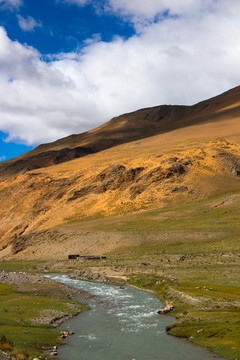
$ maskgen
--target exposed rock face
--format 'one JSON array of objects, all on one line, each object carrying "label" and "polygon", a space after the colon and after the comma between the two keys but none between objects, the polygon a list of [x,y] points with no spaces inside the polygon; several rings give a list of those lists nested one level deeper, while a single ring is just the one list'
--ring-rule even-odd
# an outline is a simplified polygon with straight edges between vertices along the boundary
[{"label": "exposed rock face", "polygon": [[216,159],[219,164],[222,171],[227,172],[232,175],[236,176],[240,176],[240,160],[239,156],[237,156],[226,150],[217,150],[216,153],[216,155],[213,155]]},{"label": "exposed rock face", "polygon": [[68,201],[72,201],[85,196],[91,193],[99,194],[104,193],[109,190],[121,190],[125,189],[133,183],[139,175],[144,169],[143,167],[139,167],[134,169],[132,168],[127,170],[125,166],[121,165],[114,165],[114,166],[107,168],[103,171],[98,174],[95,178],[90,180],[91,185],[85,186],[78,190],[74,192]]},{"label": "exposed rock face", "polygon": [[188,187],[184,186],[178,186],[180,187],[176,187],[171,190],[172,193],[180,193],[187,192],[188,191]]},{"label": "exposed rock face", "polygon": [[154,182],[162,181],[161,180],[170,178],[175,175],[180,175],[184,174],[185,170],[185,169],[182,164],[178,163],[175,163],[170,166],[166,168],[165,169],[160,166],[160,167],[155,168],[149,172],[144,176],[142,180],[149,180],[153,183]]},{"label": "exposed rock face", "polygon": [[[91,185],[85,186],[79,190],[75,191],[68,201],[72,201],[85,196],[91,193],[99,194],[104,193],[109,190],[123,190],[131,186],[129,189],[131,199],[136,198],[135,197],[143,192],[147,188],[149,184],[161,182],[166,179],[184,174],[186,170],[182,164],[178,163],[175,163],[165,169],[162,167],[157,167],[141,176],[139,175],[144,171],[144,167],[130,168],[132,169],[127,170],[125,166],[121,165],[115,165],[111,167],[106,169],[97,175],[96,178],[91,180]],[[132,186],[130,185],[135,184]]]}]

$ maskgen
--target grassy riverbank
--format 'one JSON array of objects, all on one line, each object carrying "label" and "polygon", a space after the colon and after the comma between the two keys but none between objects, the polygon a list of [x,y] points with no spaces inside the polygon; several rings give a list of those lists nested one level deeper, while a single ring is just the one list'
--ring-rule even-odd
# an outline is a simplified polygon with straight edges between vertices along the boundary
[{"label": "grassy riverbank", "polygon": [[[0,350],[7,351],[14,355],[18,359],[20,360],[42,356],[46,357],[48,356],[43,354],[54,346],[62,344],[60,337],[60,331],[54,328],[62,318],[63,320],[75,315],[79,312],[87,309],[77,302],[71,300],[71,294],[62,286],[56,283],[42,279],[38,276],[33,279],[31,275],[24,278],[23,274],[11,273],[10,280],[8,277],[5,281],[11,283],[0,283]],[[23,268],[25,264],[15,263],[5,264],[5,268]]]},{"label": "grassy riverbank", "polygon": [[[225,287],[215,286],[211,289],[209,283],[207,288],[201,283],[184,283],[175,284],[167,279],[162,278],[152,275],[137,275],[131,277],[130,284],[145,289],[154,291],[161,300],[174,304],[174,310],[170,313],[177,318],[177,322],[167,328],[168,333],[174,336],[186,338],[195,344],[206,347],[225,358],[236,359],[240,357],[239,337],[240,331],[240,309],[230,304],[232,299],[240,299],[239,288],[233,287]],[[228,302],[229,306],[219,306],[219,299],[223,300]]]},{"label": "grassy riverbank", "polygon": [[[230,193],[209,199],[166,209],[143,212],[127,216],[112,218],[95,219],[72,224],[70,228],[92,229],[106,233],[106,239],[111,239],[112,235],[120,234],[124,244],[122,248],[107,254],[107,259],[100,261],[68,261],[56,263],[55,270],[66,269],[71,272],[76,271],[91,279],[91,272],[113,275],[112,280],[119,275],[124,275],[130,278],[130,284],[154,291],[163,301],[172,302],[175,308],[173,315],[177,317],[177,322],[174,326],[169,328],[169,334],[186,338],[196,344],[204,346],[224,357],[230,359],[240,359],[240,271],[240,251],[239,240],[240,228],[239,193]],[[137,245],[127,248],[126,243],[128,239]]]},{"label": "grassy riverbank", "polygon": [[[85,277],[91,280],[91,276],[98,273],[110,273],[114,269],[115,273],[119,274],[119,278],[109,277],[113,281],[120,282],[123,272],[130,277],[126,284],[132,285],[155,292],[163,302],[174,304],[174,310],[170,313],[177,318],[177,322],[168,328],[168,333],[175,336],[187,338],[194,343],[206,347],[224,357],[230,359],[240,359],[239,339],[240,329],[239,314],[240,287],[233,285],[219,284],[220,280],[210,281],[210,277],[202,278],[197,265],[191,265],[195,270],[187,280],[185,275],[186,265],[183,259],[178,265],[178,278],[174,278],[175,272],[170,275],[169,268],[175,268],[173,262],[167,263],[168,271],[168,276],[161,274],[152,266],[146,264],[146,252],[142,251],[142,257],[137,253],[138,263],[131,262],[131,268],[129,265],[132,249],[125,250],[115,255],[101,263],[94,260],[86,263],[82,263],[78,261],[61,261],[50,264],[46,262],[37,264],[33,262],[26,265],[30,268],[48,269],[52,266],[59,272],[85,273]],[[10,350],[20,360],[38,356],[46,349],[61,342],[59,338],[59,331],[47,323],[33,323],[32,320],[36,318],[46,309],[50,309],[63,312],[70,312],[74,315],[79,310],[83,310],[82,306],[69,300],[59,284],[33,283],[30,282],[16,285],[6,284],[0,284],[0,335],[5,335],[5,342],[0,344],[0,348]],[[23,262],[5,262],[5,268],[23,270],[27,263]],[[160,257],[158,248],[152,248],[147,251],[153,261]],[[70,304],[74,304],[78,307],[73,310]],[[196,280],[197,273],[201,280]],[[195,276],[195,281],[191,277]]]},{"label": "grassy riverbank", "polygon": [[[231,193],[198,202],[162,210],[151,211],[136,215],[126,221],[109,225],[105,230],[140,236],[143,242],[140,246],[122,249],[111,254],[112,265],[117,269],[125,268],[126,274],[130,274],[131,284],[154,291],[162,300],[173,303],[175,308],[173,315],[177,317],[178,322],[168,329],[170,335],[188,338],[193,343],[207,347],[222,356],[231,359],[240,359],[240,271],[240,248],[239,244],[240,214],[238,203],[239,193]],[[104,229],[104,223],[100,228]]]}]

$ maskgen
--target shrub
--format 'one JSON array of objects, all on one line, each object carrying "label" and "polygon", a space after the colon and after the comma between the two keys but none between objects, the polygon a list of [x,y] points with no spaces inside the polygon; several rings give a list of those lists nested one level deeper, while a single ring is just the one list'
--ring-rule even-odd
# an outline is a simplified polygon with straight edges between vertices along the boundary
[{"label": "shrub", "polygon": [[11,350],[13,345],[11,342],[12,341],[7,340],[6,336],[4,335],[0,335],[0,350]]}]

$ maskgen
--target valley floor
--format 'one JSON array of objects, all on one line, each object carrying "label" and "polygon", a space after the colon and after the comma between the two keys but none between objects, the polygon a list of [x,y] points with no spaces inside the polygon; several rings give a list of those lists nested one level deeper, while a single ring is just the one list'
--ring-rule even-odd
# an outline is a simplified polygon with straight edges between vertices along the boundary
[{"label": "valley floor", "polygon": [[[41,243],[41,234],[35,236],[29,247],[26,239],[25,245],[10,259],[0,262],[0,270],[18,273],[22,271],[33,274],[55,272],[68,273],[75,277],[96,281],[109,281],[119,284],[127,284],[154,291],[162,301],[174,305],[174,310],[170,313],[177,318],[176,323],[168,327],[168,333],[175,336],[183,337],[196,344],[206,347],[225,358],[232,359],[240,359],[240,271],[240,252],[239,241],[240,227],[239,192],[234,192],[199,202],[168,208],[141,212],[136,214],[106,218],[91,218],[86,220],[69,222],[46,233]],[[11,346],[26,350],[25,342],[29,340],[29,319],[36,318],[31,311],[26,313],[25,305],[30,303],[30,308],[39,311],[55,308],[63,312],[69,312],[69,299],[54,285],[48,285],[38,280],[35,284],[27,285],[22,282],[17,284],[0,283],[0,319],[0,335],[5,335]],[[56,250],[49,259],[26,260],[30,255],[34,257],[38,250],[42,251],[51,239],[51,234],[55,234],[51,244]],[[106,255],[106,259],[85,259],[67,260],[68,254]],[[48,323],[33,327],[37,333],[54,334]],[[33,355],[39,351],[36,338],[31,343]],[[55,333],[51,341],[53,343],[59,335]],[[99,253],[100,249],[108,249],[105,254]],[[21,332],[21,339],[16,335],[15,330]],[[72,313],[76,313],[78,308],[72,307]],[[68,236],[69,241],[66,242],[64,236]],[[44,336],[39,338],[44,343]]]}]

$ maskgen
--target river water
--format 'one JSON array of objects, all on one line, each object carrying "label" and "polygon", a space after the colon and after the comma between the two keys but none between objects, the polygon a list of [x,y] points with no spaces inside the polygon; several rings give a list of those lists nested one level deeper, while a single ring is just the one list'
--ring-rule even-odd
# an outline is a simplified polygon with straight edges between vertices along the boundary
[{"label": "river water", "polygon": [[167,335],[165,329],[167,325],[173,323],[175,319],[169,316],[162,316],[157,314],[157,310],[163,306],[159,301],[156,296],[148,292],[129,287],[122,287],[71,279],[65,275],[52,275],[52,279],[73,287],[84,290],[97,297],[86,300],[80,298],[80,301],[89,305],[91,309],[81,314],[61,325],[61,329],[73,331],[74,335],[70,336],[67,341],[67,344],[59,348],[58,357],[62,360],[202,360],[221,359],[221,358],[199,347],[193,345],[184,340]]}]

